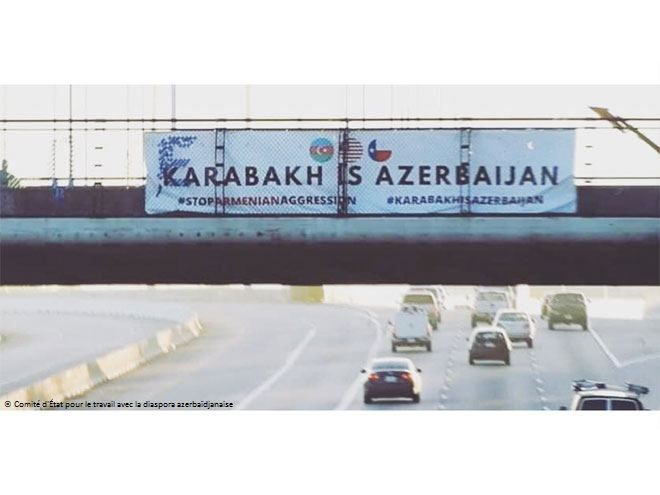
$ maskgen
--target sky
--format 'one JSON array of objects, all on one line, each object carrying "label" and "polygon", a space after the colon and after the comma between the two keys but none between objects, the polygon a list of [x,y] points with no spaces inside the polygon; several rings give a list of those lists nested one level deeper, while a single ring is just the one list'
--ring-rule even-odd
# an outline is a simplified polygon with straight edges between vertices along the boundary
[{"label": "sky", "polygon": [[[81,119],[144,119],[199,118],[212,119],[235,118],[347,118],[360,120],[364,118],[551,117],[593,117],[589,106],[608,107],[612,113],[627,118],[660,118],[660,86],[479,86],[399,85],[223,85],[104,85],[45,85],[17,86],[0,86],[0,119]],[[94,183],[93,177],[113,177],[118,179],[104,183],[121,185],[141,182],[127,181],[126,177],[142,177],[145,173],[142,155],[142,134],[153,125],[134,124],[128,131],[126,124],[79,124],[73,134],[73,153],[70,157],[68,124],[64,123],[55,131],[52,123],[11,123],[0,126],[0,158],[8,160],[11,173],[23,178],[68,177],[70,162],[78,185]],[[579,133],[578,147],[590,149],[586,159],[580,151],[576,165],[576,176],[603,177],[660,177],[659,155],[634,135],[611,130],[598,130]],[[656,128],[643,131],[656,142],[660,142],[660,121],[638,125]],[[194,127],[216,127],[215,122],[194,125]],[[285,128],[287,124],[266,124],[272,126]],[[324,124],[309,124],[319,128]]]}]

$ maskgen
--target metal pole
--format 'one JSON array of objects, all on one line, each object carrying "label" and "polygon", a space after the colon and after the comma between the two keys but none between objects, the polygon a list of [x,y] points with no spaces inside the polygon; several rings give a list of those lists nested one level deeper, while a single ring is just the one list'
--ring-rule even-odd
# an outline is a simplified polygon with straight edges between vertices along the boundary
[{"label": "metal pole", "polygon": [[171,101],[172,121],[172,130],[176,130],[176,85],[172,83],[171,88]]},{"label": "metal pole", "polygon": [[130,186],[129,185],[130,167],[130,113],[130,89],[129,85],[126,85],[126,102],[127,118],[126,151],[126,159],[127,163],[126,168],[126,187]]},{"label": "metal pole", "polygon": [[69,85],[69,178],[68,187],[73,187],[73,150],[72,127],[72,85]]},{"label": "metal pole", "polygon": [[[7,126],[5,122],[3,129],[2,135],[3,139],[3,150],[2,161],[4,165],[6,158],[6,137],[7,133],[6,130]],[[3,100],[3,116],[5,120],[7,118],[6,99],[6,86],[4,85],[2,86]]]},{"label": "metal pole", "polygon": [[245,89],[246,107],[246,122],[248,129],[250,126],[250,121],[251,107],[250,102],[251,98],[250,85],[246,85]]}]

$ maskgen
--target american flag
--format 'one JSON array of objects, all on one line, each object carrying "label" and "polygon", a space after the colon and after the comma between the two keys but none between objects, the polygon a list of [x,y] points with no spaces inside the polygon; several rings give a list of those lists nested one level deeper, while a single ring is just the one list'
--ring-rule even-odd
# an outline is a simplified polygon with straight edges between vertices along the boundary
[{"label": "american flag", "polygon": [[348,138],[348,140],[343,142],[343,146],[346,146],[346,155],[345,153],[347,163],[353,163],[359,161],[363,154],[363,148],[360,142],[353,138]]}]

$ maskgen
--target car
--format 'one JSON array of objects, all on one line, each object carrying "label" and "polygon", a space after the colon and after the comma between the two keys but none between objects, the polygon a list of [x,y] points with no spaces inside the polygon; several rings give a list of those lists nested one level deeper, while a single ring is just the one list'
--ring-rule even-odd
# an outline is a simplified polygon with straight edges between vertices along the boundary
[{"label": "car", "polygon": [[[625,410],[629,411],[636,410],[645,410],[644,406],[639,397],[649,393],[649,389],[644,386],[627,383],[623,386],[609,384],[591,380],[580,379],[573,382],[574,397],[571,403],[570,410]],[[560,410],[566,410],[566,407],[560,407]]]},{"label": "car", "polygon": [[411,399],[413,403],[419,403],[422,389],[421,370],[415,366],[411,358],[387,357],[385,358],[375,358],[367,369],[361,369],[362,373],[367,375],[364,385],[364,404],[371,404],[374,399],[395,399],[404,398]]},{"label": "car", "polygon": [[481,326],[474,329],[471,335],[468,339],[468,344],[469,354],[468,361],[470,365],[474,364],[476,360],[494,360],[501,361],[506,365],[510,365],[510,360],[512,345],[507,333],[503,328],[494,326]]},{"label": "car", "polygon": [[433,293],[425,289],[420,289],[416,290],[409,290],[403,297],[401,307],[413,305],[418,306],[425,310],[427,314],[428,320],[434,330],[436,330],[440,321],[440,309],[436,298]]},{"label": "car", "polygon": [[526,312],[520,310],[510,309],[502,309],[497,312],[492,325],[505,329],[509,339],[513,342],[522,341],[526,343],[529,348],[533,347],[536,330],[534,319]]},{"label": "car", "polygon": [[491,324],[498,310],[512,307],[512,303],[508,291],[493,289],[481,289],[476,293],[474,307],[471,319],[471,324],[474,328],[478,323],[483,322]]},{"label": "car", "polygon": [[542,319],[546,319],[548,317],[549,307],[549,303],[554,294],[550,293],[552,294],[548,294],[544,295],[541,306],[541,310],[540,315]]},{"label": "car", "polygon": [[516,288],[512,286],[478,286],[475,290],[476,293],[483,291],[497,291],[506,292],[508,296],[511,303],[511,307],[516,307]]},{"label": "car", "polygon": [[391,326],[391,346],[392,352],[397,352],[398,348],[402,346],[411,347],[423,347],[428,351],[432,351],[432,330],[426,312],[421,308],[417,306],[403,306],[401,310],[394,316],[394,321],[390,322]]},{"label": "car", "polygon": [[447,294],[445,302],[445,307],[448,309],[457,309],[455,310],[468,309],[472,311],[475,292],[473,287],[461,286],[452,286],[447,290]]},{"label": "car", "polygon": [[448,302],[448,296],[447,292],[443,286],[436,286],[436,290],[439,296],[438,302],[443,308],[447,308]]},{"label": "car", "polygon": [[582,293],[574,292],[561,292],[553,295],[549,301],[547,315],[548,328],[554,331],[556,323],[575,324],[580,325],[583,330],[588,330],[588,322],[587,299]]},{"label": "car", "polygon": [[408,290],[414,292],[427,290],[426,291],[432,292],[435,297],[439,307],[443,310],[446,306],[446,301],[447,295],[445,289],[441,286],[433,286],[430,285],[426,286],[413,286]]}]

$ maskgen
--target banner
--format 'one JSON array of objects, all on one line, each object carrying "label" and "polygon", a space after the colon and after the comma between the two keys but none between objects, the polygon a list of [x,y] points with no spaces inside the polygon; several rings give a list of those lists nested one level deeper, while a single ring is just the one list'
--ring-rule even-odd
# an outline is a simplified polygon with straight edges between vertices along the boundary
[{"label": "banner", "polygon": [[454,177],[460,167],[460,145],[461,133],[457,130],[381,130],[377,131],[351,131],[349,136],[348,177],[348,194],[355,198],[355,204],[349,204],[348,212],[354,214],[455,214],[461,212],[461,204],[448,201],[436,201],[436,197],[459,197],[464,189]]},{"label": "banner", "polygon": [[218,173],[215,162],[216,148],[216,131],[173,131],[145,133],[144,150],[147,173],[145,192],[145,209],[148,214],[153,214],[177,211],[185,211],[203,213],[217,213],[217,200],[218,186],[208,178]]},{"label": "banner", "polygon": [[227,130],[225,140],[225,180],[224,195],[225,213],[250,215],[269,214],[285,215],[291,214],[336,215],[338,210],[338,151],[339,131],[305,130],[288,131],[284,130]]},{"label": "banner", "polygon": [[534,130],[477,130],[471,132],[470,179],[470,205],[472,213],[481,214],[496,213],[527,214],[550,213],[573,213],[577,212],[576,190],[573,178],[574,173],[575,131],[562,129],[553,130],[538,129]]},{"label": "banner", "polygon": [[549,212],[571,213],[576,211],[576,193],[573,181],[574,130],[424,130],[351,131],[350,135],[351,147],[356,150],[349,168],[349,195],[356,197],[356,205],[349,205],[349,214],[435,214],[486,213],[525,214]]},{"label": "banner", "polygon": [[347,214],[352,215],[498,214],[574,213],[576,209],[576,190],[573,182],[575,131],[571,129],[472,130],[466,129],[402,129],[394,130],[237,130],[153,132],[145,135],[145,158],[147,169],[146,210],[149,214],[182,211],[222,215],[337,215],[340,191],[338,186],[340,162],[346,166]]}]

